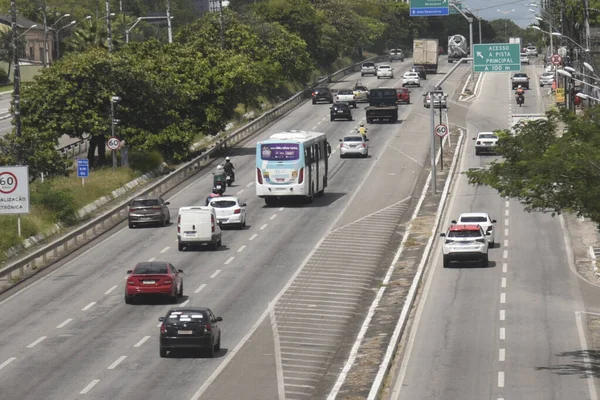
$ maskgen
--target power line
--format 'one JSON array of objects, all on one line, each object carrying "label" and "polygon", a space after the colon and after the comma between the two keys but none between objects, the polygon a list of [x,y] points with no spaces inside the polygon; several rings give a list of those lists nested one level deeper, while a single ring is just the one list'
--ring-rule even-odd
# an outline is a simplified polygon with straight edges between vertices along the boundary
[{"label": "power line", "polygon": [[519,3],[523,2],[523,0],[513,0],[515,1],[506,2],[498,4],[491,6],[486,7],[477,9],[472,10],[474,11],[481,11],[494,8],[512,4]]}]

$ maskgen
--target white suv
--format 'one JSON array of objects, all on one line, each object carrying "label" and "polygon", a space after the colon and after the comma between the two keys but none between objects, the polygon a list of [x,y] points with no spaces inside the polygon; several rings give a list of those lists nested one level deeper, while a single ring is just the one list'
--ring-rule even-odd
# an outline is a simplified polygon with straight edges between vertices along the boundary
[{"label": "white suv", "polygon": [[378,79],[385,77],[393,79],[394,78],[394,74],[393,72],[394,70],[390,65],[386,64],[380,64],[377,69],[377,73],[376,74]]},{"label": "white suv", "polygon": [[459,225],[476,224],[482,228],[486,235],[489,245],[493,248],[495,244],[495,233],[493,226],[497,221],[491,218],[488,213],[476,212],[471,213],[462,213],[457,220],[453,220],[451,224],[461,224]]},{"label": "white suv", "polygon": [[443,246],[443,264],[444,268],[448,268],[452,262],[475,261],[479,261],[485,269],[489,266],[488,255],[488,244],[484,232],[480,226],[475,224],[467,225],[451,225],[446,233],[439,234],[445,238]]},{"label": "white suv", "polygon": [[498,140],[498,136],[493,132],[481,132],[472,140],[475,140],[475,154],[479,155],[482,153],[490,153],[495,154],[496,152],[495,148],[497,144]]},{"label": "white suv", "polygon": [[420,80],[419,76],[417,72],[407,72],[403,75],[402,82],[402,86],[405,87],[409,85],[414,85],[420,87]]}]

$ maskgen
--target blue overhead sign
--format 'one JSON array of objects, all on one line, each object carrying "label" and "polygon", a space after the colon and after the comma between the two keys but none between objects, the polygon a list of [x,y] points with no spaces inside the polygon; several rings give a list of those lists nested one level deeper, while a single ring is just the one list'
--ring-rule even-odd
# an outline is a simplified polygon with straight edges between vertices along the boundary
[{"label": "blue overhead sign", "polygon": [[87,159],[77,159],[77,171],[78,177],[83,178],[89,177],[89,160]]},{"label": "blue overhead sign", "polygon": [[410,16],[445,16],[450,14],[448,0],[410,0]]}]

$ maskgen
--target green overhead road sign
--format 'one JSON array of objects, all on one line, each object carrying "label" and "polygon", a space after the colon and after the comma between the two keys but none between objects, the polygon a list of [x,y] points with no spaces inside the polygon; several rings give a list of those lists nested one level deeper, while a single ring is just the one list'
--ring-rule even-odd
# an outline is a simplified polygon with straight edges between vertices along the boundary
[{"label": "green overhead road sign", "polygon": [[[449,7],[449,14],[454,15],[459,13],[451,4]],[[456,7],[462,11],[463,9],[463,5],[464,4],[456,2],[458,3],[450,3],[456,5]]]},{"label": "green overhead road sign", "polygon": [[491,44],[477,44],[473,45],[473,72],[502,72],[521,71],[520,52],[520,44],[500,43],[493,43]]},{"label": "green overhead road sign", "polygon": [[449,14],[449,5],[448,0],[410,0],[410,16],[443,16]]}]

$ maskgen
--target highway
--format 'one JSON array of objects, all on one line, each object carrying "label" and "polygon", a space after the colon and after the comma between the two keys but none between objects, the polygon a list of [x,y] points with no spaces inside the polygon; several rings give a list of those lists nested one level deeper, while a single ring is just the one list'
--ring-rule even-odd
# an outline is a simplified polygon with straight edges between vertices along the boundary
[{"label": "highway", "polygon": [[[4,397],[12,399],[142,399],[165,398],[190,399],[248,333],[332,224],[346,225],[382,207],[398,204],[410,194],[421,165],[426,162],[429,149],[427,134],[406,135],[413,142],[382,159],[383,150],[403,125],[369,124],[370,158],[341,160],[335,151],[330,160],[330,182],[325,195],[309,206],[293,205],[267,208],[254,192],[255,142],[279,131],[290,129],[316,130],[326,132],[333,148],[344,134],[354,131],[364,116],[363,105],[354,111],[355,120],[351,122],[329,122],[329,104],[315,105],[306,102],[231,154],[236,168],[236,183],[227,191],[245,199],[247,203],[248,227],[241,231],[224,231],[223,246],[219,251],[177,252],[175,223],[166,228],[120,229],[50,274],[0,302],[0,313],[4,326],[0,344],[0,386]],[[138,262],[155,259],[169,261],[184,271],[184,305],[207,306],[224,319],[222,350],[216,359],[186,356],[179,358],[160,359],[158,355],[158,319],[172,306],[159,302],[146,304],[124,305],[123,294],[126,272]],[[202,204],[212,185],[212,177],[208,171],[168,198],[174,223],[178,207]],[[401,182],[382,196],[380,187],[390,187],[387,162],[410,163],[412,173],[401,176]],[[384,177],[377,180],[378,186],[365,188],[361,199],[362,205],[348,210],[349,203],[370,172],[378,170]],[[396,78],[390,81],[367,77],[361,79],[369,87],[395,86],[410,63],[396,63]],[[351,87],[361,75],[355,74],[336,84],[334,88]],[[412,89],[412,102],[422,109],[422,89]],[[401,120],[408,116],[413,106],[401,106]],[[364,232],[354,232],[357,241]],[[260,385],[254,384],[253,390],[261,390]],[[236,398],[247,398],[242,391]],[[399,213],[405,205],[395,208]]]},{"label": "highway", "polygon": [[[464,400],[499,399],[586,399],[597,400],[596,389],[592,378],[586,378],[587,367],[584,357],[587,346],[587,332],[577,313],[596,308],[598,289],[581,280],[571,271],[572,255],[563,235],[559,219],[547,214],[525,212],[518,202],[502,198],[491,188],[469,186],[465,176],[460,175],[451,194],[448,210],[442,221],[443,230],[462,212],[488,212],[496,221],[496,248],[490,250],[490,267],[485,269],[475,266],[465,265],[443,269],[441,239],[434,247],[429,273],[393,386],[392,399],[459,399]],[[475,156],[472,138],[479,132],[506,128],[509,113],[538,113],[542,111],[541,91],[537,83],[542,67],[532,65],[523,67],[531,78],[531,90],[527,90],[525,106],[517,108],[509,83],[509,74],[489,73],[484,77],[481,93],[471,104],[467,114],[468,137],[459,166],[460,171],[487,166],[497,156]]]}]

